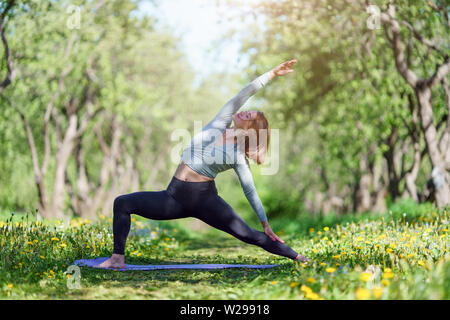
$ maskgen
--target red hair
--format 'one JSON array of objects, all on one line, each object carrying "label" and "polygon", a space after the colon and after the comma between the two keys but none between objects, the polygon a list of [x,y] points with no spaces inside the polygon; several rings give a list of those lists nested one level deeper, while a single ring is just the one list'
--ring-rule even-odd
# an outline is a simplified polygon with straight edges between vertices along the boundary
[{"label": "red hair", "polygon": [[[270,140],[270,131],[269,124],[263,112],[257,111],[257,115],[256,119],[250,121],[246,134],[244,135],[245,139],[245,153],[246,157],[251,159],[258,164],[262,164],[265,160]],[[235,141],[237,138],[235,135]]]}]

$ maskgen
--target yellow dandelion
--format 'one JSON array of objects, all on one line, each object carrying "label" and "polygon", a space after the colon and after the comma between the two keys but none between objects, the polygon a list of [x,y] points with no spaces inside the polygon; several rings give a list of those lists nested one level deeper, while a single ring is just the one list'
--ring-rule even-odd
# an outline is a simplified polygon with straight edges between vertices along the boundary
[{"label": "yellow dandelion", "polygon": [[388,248],[387,247],[386,252],[390,254],[391,253],[394,251],[390,248]]},{"label": "yellow dandelion", "polygon": [[324,227],[323,230],[325,231],[329,231],[329,227]]},{"label": "yellow dandelion", "polygon": [[299,283],[297,282],[291,282],[290,285],[291,289],[292,288],[296,287]]},{"label": "yellow dandelion", "polygon": [[366,300],[370,298],[370,291],[365,288],[358,288],[355,293],[356,298],[359,300]]},{"label": "yellow dandelion", "polygon": [[304,293],[312,292],[312,289],[305,285],[302,285],[300,289],[302,290],[300,291],[306,292]]},{"label": "yellow dandelion", "polygon": [[372,292],[373,292],[373,294],[374,298],[378,299],[382,297],[383,292],[383,288],[381,287],[375,287]]},{"label": "yellow dandelion", "polygon": [[274,285],[278,284],[277,283],[277,281],[272,281],[271,283]]},{"label": "yellow dandelion", "polygon": [[307,292],[305,295],[306,298],[309,299],[314,300],[318,300],[319,298],[318,294],[313,292]]},{"label": "yellow dandelion", "polygon": [[10,283],[6,286],[10,289],[13,288],[13,284]]},{"label": "yellow dandelion", "polygon": [[58,241],[60,240],[56,237],[52,237],[51,240],[52,241]]},{"label": "yellow dandelion", "polygon": [[365,282],[370,281],[372,277],[372,274],[369,272],[365,272],[361,274],[360,279]]},{"label": "yellow dandelion", "polygon": [[310,277],[309,278],[308,277],[306,281],[309,283],[315,283],[316,281],[314,278]]},{"label": "yellow dandelion", "polygon": [[324,270],[328,273],[332,273],[336,271],[336,268],[330,267],[328,268],[327,268]]},{"label": "yellow dandelion", "polygon": [[381,282],[384,286],[388,286],[390,284],[389,280],[383,279]]}]

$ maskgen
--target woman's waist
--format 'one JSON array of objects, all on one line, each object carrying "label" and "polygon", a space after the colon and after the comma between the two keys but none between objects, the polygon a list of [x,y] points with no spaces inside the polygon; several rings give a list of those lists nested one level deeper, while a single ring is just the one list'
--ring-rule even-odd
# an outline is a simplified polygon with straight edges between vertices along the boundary
[{"label": "woman's waist", "polygon": [[214,179],[208,181],[204,181],[198,182],[181,180],[175,176],[173,176],[167,188],[167,192],[173,197],[177,200],[185,204],[185,202],[192,203],[196,203],[203,200],[206,195],[218,195]]},{"label": "woman's waist", "polygon": [[189,166],[183,161],[181,161],[175,172],[174,177],[178,179],[179,180],[187,182],[207,182],[214,181],[214,178],[203,175],[197,172]]}]

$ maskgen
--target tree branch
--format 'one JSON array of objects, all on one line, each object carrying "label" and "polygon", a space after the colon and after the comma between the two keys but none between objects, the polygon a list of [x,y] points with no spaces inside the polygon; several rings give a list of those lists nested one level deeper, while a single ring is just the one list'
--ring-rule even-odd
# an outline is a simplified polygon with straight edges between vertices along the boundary
[{"label": "tree branch", "polygon": [[15,0],[12,0],[7,3],[5,10],[1,13],[0,18],[0,34],[2,42],[4,47],[7,70],[7,73],[4,79],[0,84],[0,93],[13,81],[16,75],[16,72],[13,66],[8,44],[5,34],[5,18],[8,12],[14,4]]},{"label": "tree branch", "polygon": [[442,80],[450,71],[450,61],[448,57],[447,57],[444,62],[444,63],[437,67],[435,72],[427,81],[428,86],[431,88],[438,83],[442,81]]},{"label": "tree branch", "polygon": [[411,31],[415,38],[425,45],[431,49],[432,49],[439,53],[446,59],[448,58],[448,54],[442,51],[442,49],[435,43],[433,41],[423,37],[410,23],[406,21],[402,21],[402,25],[403,24]]},{"label": "tree branch", "polygon": [[400,32],[400,26],[397,20],[394,19],[395,11],[394,6],[390,5],[389,14],[385,13],[380,13],[380,20],[392,33],[392,38],[388,40],[390,40],[392,44],[394,53],[395,63],[399,72],[402,76],[412,87],[416,87],[418,83],[419,79],[417,75],[409,68],[406,61],[402,42]]}]

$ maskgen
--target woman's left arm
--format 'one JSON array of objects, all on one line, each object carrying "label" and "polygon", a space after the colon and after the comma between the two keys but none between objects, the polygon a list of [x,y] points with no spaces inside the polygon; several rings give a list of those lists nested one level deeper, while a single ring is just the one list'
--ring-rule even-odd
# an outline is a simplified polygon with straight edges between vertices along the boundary
[{"label": "woman's left arm", "polygon": [[284,241],[275,234],[272,230],[268,222],[266,214],[264,208],[260,199],[257,193],[253,180],[248,161],[245,158],[246,162],[245,164],[237,164],[233,167],[237,174],[245,195],[252,207],[263,227],[264,233],[268,236],[274,241],[278,241],[284,244]]}]

